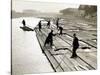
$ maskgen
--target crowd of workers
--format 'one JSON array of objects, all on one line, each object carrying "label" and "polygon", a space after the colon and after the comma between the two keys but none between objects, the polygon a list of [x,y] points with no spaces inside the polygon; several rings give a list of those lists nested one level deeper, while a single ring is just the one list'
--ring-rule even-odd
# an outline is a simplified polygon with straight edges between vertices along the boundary
[{"label": "crowd of workers", "polygon": [[[49,19],[47,22],[47,28],[48,28],[52,31],[49,32],[47,37],[46,38],[45,42],[44,43],[44,47],[48,44],[49,44],[51,48],[53,45],[53,36],[55,36],[55,34],[53,34],[53,30],[54,29],[50,28],[51,24],[51,21]],[[76,50],[79,48],[79,42],[78,37],[77,39],[75,32],[73,35],[73,40],[72,44],[73,46],[71,59],[72,58],[78,57],[77,56]],[[59,33],[59,35],[63,35],[63,28],[59,23],[60,19],[58,18],[57,18],[55,23],[57,30],[61,31]],[[40,32],[42,28],[42,26],[41,19],[38,24],[38,28]],[[26,25],[25,20],[23,19],[22,23],[25,28]]]}]

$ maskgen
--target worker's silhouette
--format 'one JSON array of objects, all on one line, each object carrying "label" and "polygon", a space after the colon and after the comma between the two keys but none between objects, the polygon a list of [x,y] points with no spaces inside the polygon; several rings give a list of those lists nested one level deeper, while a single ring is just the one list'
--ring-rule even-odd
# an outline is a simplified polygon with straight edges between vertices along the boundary
[{"label": "worker's silhouette", "polygon": [[38,24],[39,28],[39,31],[41,31],[42,25],[41,27],[41,22],[40,20]]},{"label": "worker's silhouette", "polygon": [[26,25],[24,18],[22,22],[24,28]]},{"label": "worker's silhouette", "polygon": [[78,37],[77,39],[75,32],[73,35],[74,39],[73,37],[73,49],[71,58],[77,57],[76,50],[77,50],[79,46]]},{"label": "worker's silhouette", "polygon": [[44,46],[46,46],[46,44],[50,44],[51,48],[53,44],[53,30],[51,30],[51,31],[48,35],[45,41]]},{"label": "worker's silhouette", "polygon": [[59,34],[59,35],[63,35],[62,34],[63,27],[59,26],[60,33]]},{"label": "worker's silhouette", "polygon": [[56,22],[57,30],[59,27],[59,18],[57,18]]},{"label": "worker's silhouette", "polygon": [[50,28],[50,19],[47,24],[48,28]]}]

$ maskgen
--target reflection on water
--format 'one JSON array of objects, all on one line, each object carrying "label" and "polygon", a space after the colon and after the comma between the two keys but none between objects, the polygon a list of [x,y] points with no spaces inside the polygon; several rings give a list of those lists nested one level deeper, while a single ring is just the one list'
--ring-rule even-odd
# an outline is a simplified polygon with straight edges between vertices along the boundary
[{"label": "reflection on water", "polygon": [[[28,31],[30,32],[24,31],[21,29],[20,30],[20,26],[22,26],[22,23],[21,22],[23,18],[15,18],[17,19],[12,19],[12,71],[13,75],[17,75],[28,74],[36,73],[47,72],[53,72],[53,70],[48,61],[42,52],[37,40],[36,35],[34,31]],[[41,19],[33,18],[24,18],[26,21],[26,25],[27,25],[34,28],[38,23],[38,21]]]}]

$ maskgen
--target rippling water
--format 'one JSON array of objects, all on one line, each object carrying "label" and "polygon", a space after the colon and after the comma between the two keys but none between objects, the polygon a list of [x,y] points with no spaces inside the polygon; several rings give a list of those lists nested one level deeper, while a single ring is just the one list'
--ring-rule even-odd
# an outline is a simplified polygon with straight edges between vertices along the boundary
[{"label": "rippling water", "polygon": [[[11,75],[15,75],[30,74],[36,73],[49,72],[53,72],[53,70],[48,61],[42,52],[37,40],[36,35],[36,34],[33,30],[32,32],[30,31],[31,32],[23,31],[24,30],[20,29],[20,26],[22,26],[22,22],[23,18],[15,18],[17,19],[12,19],[12,72],[13,74]],[[34,28],[38,23],[40,19],[36,18],[28,17],[30,18],[24,18],[26,22],[26,26],[27,25],[32,28]]]}]

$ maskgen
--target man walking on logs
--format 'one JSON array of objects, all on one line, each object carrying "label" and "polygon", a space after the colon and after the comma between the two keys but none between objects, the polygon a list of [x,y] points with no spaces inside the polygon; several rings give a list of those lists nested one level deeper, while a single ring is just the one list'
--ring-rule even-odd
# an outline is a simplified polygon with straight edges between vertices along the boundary
[{"label": "man walking on logs", "polygon": [[59,35],[63,35],[62,34],[63,27],[59,26],[60,33],[59,34]]},{"label": "man walking on logs", "polygon": [[59,27],[59,19],[58,17],[56,22],[57,30]]},{"label": "man walking on logs", "polygon": [[26,25],[24,18],[22,22],[24,28]]},{"label": "man walking on logs", "polygon": [[74,39],[73,37],[73,49],[71,58],[77,57],[76,50],[77,50],[79,46],[78,37],[77,39],[75,32],[73,35]]},{"label": "man walking on logs", "polygon": [[50,28],[50,19],[47,24],[48,28]]},{"label": "man walking on logs", "polygon": [[41,21],[40,20],[38,24],[39,28],[39,30],[40,32],[42,27],[41,26]]},{"label": "man walking on logs", "polygon": [[46,44],[50,44],[50,47],[52,47],[53,43],[53,34],[54,36],[53,31],[52,29],[51,31],[48,35],[45,41],[44,46],[46,46]]}]

